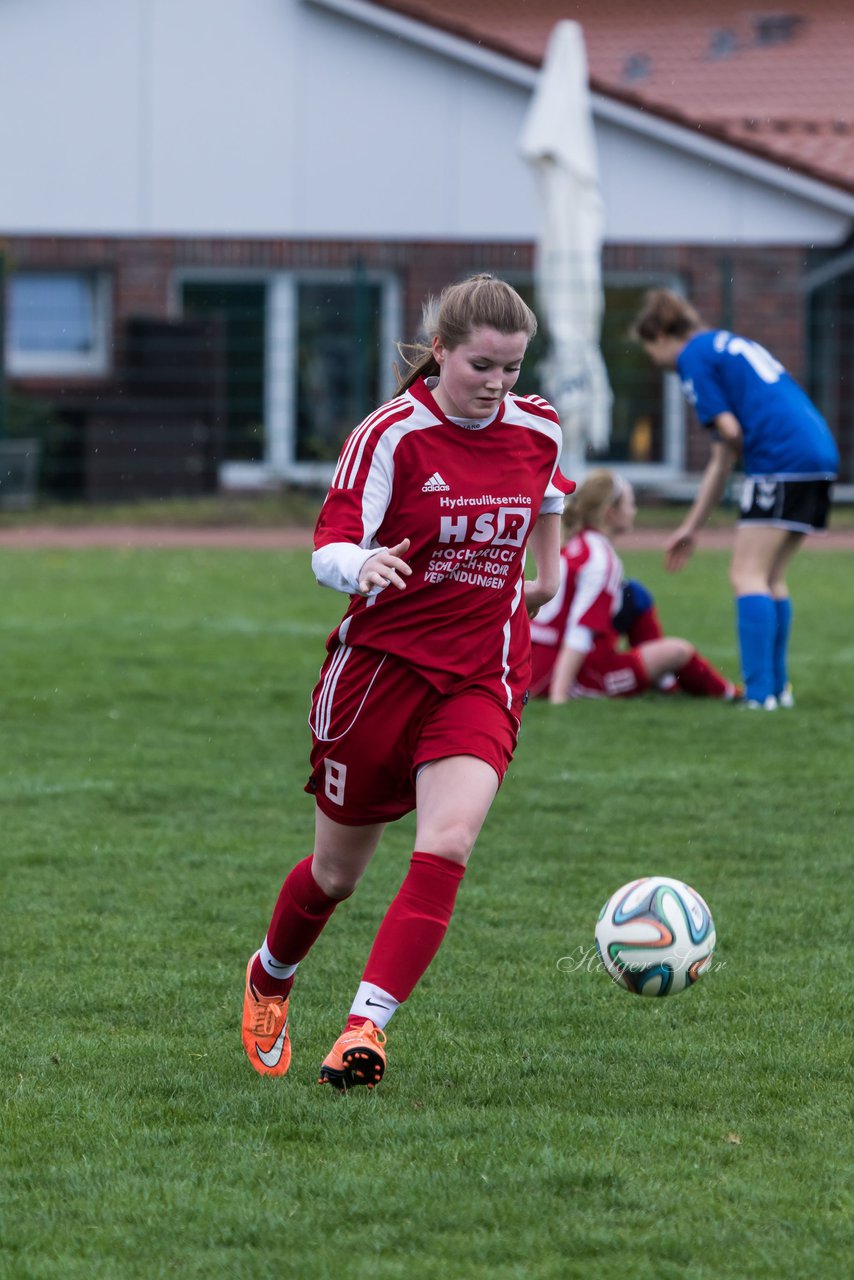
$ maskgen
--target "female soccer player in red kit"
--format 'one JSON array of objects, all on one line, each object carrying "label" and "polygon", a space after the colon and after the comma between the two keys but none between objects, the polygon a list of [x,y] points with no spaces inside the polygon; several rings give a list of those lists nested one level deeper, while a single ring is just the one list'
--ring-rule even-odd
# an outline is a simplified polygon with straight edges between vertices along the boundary
[{"label": "female soccer player in red kit", "polygon": [[[405,877],[380,926],[342,1033],[320,1067],[320,1080],[340,1090],[379,1083],[386,1065],[384,1027],[429,966],[445,935],[470,853],[514,751],[530,670],[529,614],[553,596],[559,581],[560,515],[568,485],[557,469],[562,437],[555,410],[542,399],[511,394],[537,319],[510,285],[485,274],[448,287],[424,316],[430,346],[418,349],[397,397],[369,416],[346,440],[316,528],[313,568],[320,583],[351,595],[349,609],[327,642],[327,655],[311,702],[312,770],[306,789],[316,797],[314,853],[296,864],[283,883],[262,948],[248,961],[242,1039],[253,1067],[261,1074],[284,1075],[289,1065],[288,1003],[295,972],[337,906],[354,891],[376,849],[386,823],[416,809],[415,851]],[[524,557],[530,539],[537,576],[525,582]]]}]

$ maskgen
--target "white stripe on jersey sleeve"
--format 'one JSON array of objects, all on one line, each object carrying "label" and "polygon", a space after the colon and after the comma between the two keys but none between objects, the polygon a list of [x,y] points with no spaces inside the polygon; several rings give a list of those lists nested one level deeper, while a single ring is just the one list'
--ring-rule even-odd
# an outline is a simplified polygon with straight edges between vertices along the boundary
[{"label": "white stripe on jersey sleeve", "polygon": [[[371,459],[362,494],[362,546],[372,546],[389,504],[395,477],[395,452],[402,439],[411,432],[427,429],[436,425],[437,420],[430,414],[421,415],[416,410],[416,414],[386,428],[377,442]],[[410,535],[410,530],[402,529],[389,532],[395,543]]]},{"label": "white stripe on jersey sleeve", "polygon": [[588,531],[584,538],[590,554],[576,575],[575,591],[568,615],[564,640],[565,645],[580,652],[589,652],[593,645],[593,634],[590,628],[580,623],[580,619],[604,591],[612,595],[612,599],[622,580],[622,565],[607,540],[600,534]]},{"label": "white stripe on jersey sleeve", "polygon": [[516,395],[516,399],[530,402],[542,409],[549,410],[557,419],[558,415],[557,409],[551,402],[541,396],[534,394],[527,394],[523,396]]},{"label": "white stripe on jersey sleeve", "polygon": [[344,443],[332,481],[332,488],[344,488],[349,487],[346,477],[350,470],[353,459],[366,438],[375,422],[381,417],[387,406],[383,405],[366,418],[360,425],[353,430]]},{"label": "white stripe on jersey sleeve", "polygon": [[555,476],[560,468],[560,463],[563,446],[562,432],[557,428],[559,437],[557,455],[540,507],[539,515],[552,514],[563,514],[567,494],[555,483]]},{"label": "white stripe on jersey sleeve", "polygon": [[[377,531],[384,517],[390,501],[394,479],[394,450],[403,433],[398,428],[392,427],[385,430],[374,450],[362,492],[361,516],[362,520],[362,546],[369,546],[374,543]],[[400,541],[407,533],[402,532],[394,541]]]},{"label": "white stripe on jersey sleeve", "polygon": [[[377,542],[376,535],[390,501],[394,479],[394,455],[399,442],[411,431],[424,429],[436,425],[438,420],[428,412],[421,412],[422,406],[405,396],[382,407],[351,435],[342,454],[332,488],[357,489],[356,483],[365,450],[375,431],[377,436],[362,490],[361,517],[362,531],[358,544],[343,541],[326,544],[312,555],[312,567],[319,584],[351,594],[357,592],[359,573],[367,558],[380,550],[389,549]],[[400,415],[401,406],[414,406],[414,412],[395,424],[392,420]],[[410,535],[408,529],[396,532],[395,543]],[[378,586],[369,595],[369,603],[384,588]]]},{"label": "white stripe on jersey sleeve", "polygon": [[563,445],[563,435],[561,427],[551,419],[530,413],[525,409],[525,401],[555,412],[553,406],[539,396],[532,395],[525,397],[508,396],[505,401],[504,421],[510,424],[523,426],[549,438],[555,445],[556,451],[555,460],[539,510],[537,515],[562,514],[565,503],[565,495],[553,482],[553,477],[558,469]]},{"label": "white stripe on jersey sleeve", "polygon": [[399,397],[382,406],[365,420],[350,436],[345,444],[333,481],[333,487],[348,488],[354,487],[365,448],[374,429],[382,430],[385,423],[399,414],[402,409],[412,402],[405,397]]}]

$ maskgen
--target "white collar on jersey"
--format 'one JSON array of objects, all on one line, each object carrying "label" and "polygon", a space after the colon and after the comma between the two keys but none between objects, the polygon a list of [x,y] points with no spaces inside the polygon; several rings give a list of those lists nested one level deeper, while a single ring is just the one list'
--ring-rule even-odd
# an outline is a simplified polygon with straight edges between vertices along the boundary
[{"label": "white collar on jersey", "polygon": [[[500,409],[500,405],[488,419],[473,419],[453,417],[444,413],[447,420],[467,430],[479,430],[484,428],[491,424],[496,418]],[[439,377],[435,375],[425,378],[425,384],[432,393],[439,382]]]}]

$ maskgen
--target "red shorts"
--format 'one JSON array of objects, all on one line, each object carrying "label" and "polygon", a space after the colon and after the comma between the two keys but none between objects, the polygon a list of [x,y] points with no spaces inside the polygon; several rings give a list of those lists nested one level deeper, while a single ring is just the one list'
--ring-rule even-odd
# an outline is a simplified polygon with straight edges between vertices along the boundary
[{"label": "red shorts", "polygon": [[471,755],[486,761],[502,781],[516,746],[520,721],[488,690],[471,682],[461,682],[448,692],[439,692],[428,680],[401,659],[363,648],[341,645],[326,658],[312,696],[309,722],[313,738],[311,757],[312,772],[305,790],[315,795],[317,805],[329,818],[347,825],[364,825],[395,820],[415,808],[415,782],[420,766],[451,755]]},{"label": "red shorts", "polygon": [[649,688],[649,681],[639,654],[635,649],[619,650],[608,644],[597,644],[586,657],[577,679],[576,696],[608,697],[612,698],[634,696]]},{"label": "red shorts", "polygon": [[[609,643],[599,643],[586,657],[579,673],[573,693],[574,697],[627,697],[642,693],[649,688],[649,681],[639,654],[635,649],[619,650]],[[559,650],[542,645],[534,645],[532,692],[539,697],[548,696],[552,674]]]}]

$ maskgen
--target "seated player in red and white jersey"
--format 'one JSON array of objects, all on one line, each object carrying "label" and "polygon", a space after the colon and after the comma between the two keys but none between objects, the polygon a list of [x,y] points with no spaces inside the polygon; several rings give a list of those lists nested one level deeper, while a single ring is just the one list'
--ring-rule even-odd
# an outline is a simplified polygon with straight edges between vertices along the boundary
[{"label": "seated player in red and white jersey", "polygon": [[[732,700],[740,695],[740,689],[710,665],[686,639],[663,635],[651,597],[638,601],[643,590],[638,583],[627,587],[621,562],[610,540],[632,529],[636,508],[632,486],[608,469],[592,471],[567,504],[563,519],[566,539],[561,555],[561,586],[552,600],[540,609],[531,625],[533,657],[531,696],[548,697],[552,703],[563,703],[575,697],[626,697],[640,694],[653,687],[682,689],[688,694]],[[627,635],[628,647],[621,645],[621,629]]]}]

